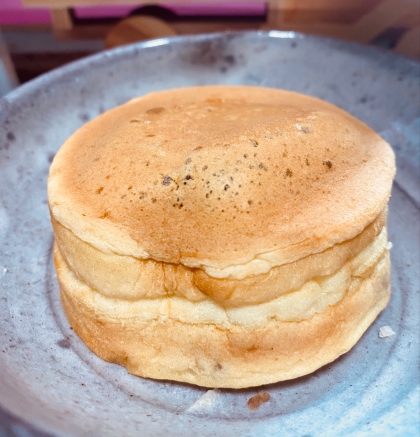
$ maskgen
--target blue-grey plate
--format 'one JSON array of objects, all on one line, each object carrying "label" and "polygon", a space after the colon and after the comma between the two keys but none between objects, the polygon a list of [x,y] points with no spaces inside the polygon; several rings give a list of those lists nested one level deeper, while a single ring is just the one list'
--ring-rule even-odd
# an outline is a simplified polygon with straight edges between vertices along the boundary
[{"label": "blue-grey plate", "polygon": [[[219,34],[155,40],[102,53],[59,69],[19,88],[0,101],[0,435],[109,436],[312,436],[419,436],[419,133],[420,127],[419,64],[388,52],[333,40],[273,31],[268,33]],[[247,400],[261,389],[229,390],[208,393],[206,400],[197,402],[208,390],[179,383],[149,380],[128,375],[124,368],[104,362],[91,353],[71,330],[58,301],[58,289],[51,258],[52,235],[47,204],[46,185],[49,164],[63,141],[86,121],[114,106],[153,90],[201,84],[246,84],[286,88],[320,97],[345,109],[368,124],[392,144],[397,156],[398,171],[390,203],[389,226],[393,280],[391,302],[352,350],[333,363],[306,377],[262,387],[272,398],[254,412],[247,407]],[[389,325],[396,334],[388,338],[379,338],[379,328]]]}]

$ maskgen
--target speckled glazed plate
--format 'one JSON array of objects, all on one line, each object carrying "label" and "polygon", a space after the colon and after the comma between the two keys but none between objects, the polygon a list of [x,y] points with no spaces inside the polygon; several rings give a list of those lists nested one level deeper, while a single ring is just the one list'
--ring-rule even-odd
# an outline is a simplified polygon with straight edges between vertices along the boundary
[{"label": "speckled glazed plate", "polygon": [[[157,40],[102,53],[55,71],[19,88],[0,101],[0,435],[25,436],[195,436],[419,436],[418,394],[419,362],[419,114],[419,64],[391,53],[331,40],[279,32],[265,33],[224,34]],[[246,402],[261,389],[213,391],[209,402],[197,402],[208,390],[184,384],[141,379],[130,375],[123,368],[102,361],[90,352],[72,331],[60,307],[57,284],[51,258],[52,236],[47,205],[46,182],[50,162],[63,141],[85,122],[110,108],[150,91],[175,87],[216,83],[221,84],[249,84],[284,88],[314,95],[334,103],[363,120],[390,142],[397,154],[398,171],[390,204],[389,229],[391,242],[393,288],[391,302],[354,348],[335,362],[306,377],[263,387],[272,398],[252,412]],[[378,330],[387,324],[396,332],[391,338],[379,338]]]}]

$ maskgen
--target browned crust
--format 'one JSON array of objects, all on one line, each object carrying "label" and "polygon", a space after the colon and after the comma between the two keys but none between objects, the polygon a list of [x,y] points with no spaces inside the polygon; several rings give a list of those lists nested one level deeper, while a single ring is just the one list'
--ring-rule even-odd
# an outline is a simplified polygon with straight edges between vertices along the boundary
[{"label": "browned crust", "polygon": [[115,319],[95,313],[95,306],[74,288],[74,284],[65,284],[60,271],[65,267],[58,258],[55,259],[61,291],[62,302],[68,318],[75,331],[91,349],[104,360],[124,365],[130,373],[148,378],[176,380],[208,387],[241,388],[266,384],[298,377],[309,373],[334,360],[354,345],[388,302],[390,294],[390,273],[389,254],[387,250],[370,277],[364,281],[357,291],[348,293],[340,302],[308,320],[297,322],[281,322],[273,321],[258,329],[251,330],[236,326],[228,329],[210,324],[187,324],[172,320],[142,324],[130,319]]},{"label": "browned crust", "polygon": [[147,95],[107,112],[84,126],[65,143],[54,159],[49,178],[49,202],[53,217],[76,235],[104,252],[111,252],[196,267],[203,265],[219,268],[248,262],[260,255],[275,251],[278,266],[318,252],[357,235],[378,216],[387,203],[395,170],[393,153],[389,145],[367,126],[341,109],[315,98],[281,90],[253,87],[210,86],[164,91]]}]

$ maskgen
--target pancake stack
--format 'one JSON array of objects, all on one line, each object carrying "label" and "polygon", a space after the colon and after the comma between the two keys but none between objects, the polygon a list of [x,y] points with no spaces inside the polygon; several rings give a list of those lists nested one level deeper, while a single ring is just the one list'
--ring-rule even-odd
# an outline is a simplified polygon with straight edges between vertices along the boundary
[{"label": "pancake stack", "polygon": [[390,294],[390,267],[386,228],[387,206],[395,170],[393,153],[389,145],[367,126],[339,108],[318,99],[287,91],[255,87],[207,86],[156,92],[136,99],[103,114],[82,127],[65,142],[52,163],[48,184],[49,203],[55,238],[54,253],[63,306],[71,325],[90,349],[105,360],[125,366],[130,373],[144,377],[181,381],[208,387],[239,388],[262,385],[305,375],[332,361],[352,347],[387,304]]}]

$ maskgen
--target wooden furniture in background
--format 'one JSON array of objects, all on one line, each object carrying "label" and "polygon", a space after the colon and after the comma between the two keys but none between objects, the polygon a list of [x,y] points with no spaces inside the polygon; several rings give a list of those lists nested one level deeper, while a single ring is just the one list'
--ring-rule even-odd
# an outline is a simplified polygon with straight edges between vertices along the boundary
[{"label": "wooden furniture in background", "polygon": [[0,98],[17,86],[19,82],[16,73],[14,66],[11,60],[7,45],[4,42],[0,28]]},{"label": "wooden furniture in background", "polygon": [[394,50],[398,53],[420,60],[420,26],[416,26],[407,32],[398,42]]},{"label": "wooden furniture in background", "polygon": [[108,33],[105,42],[105,48],[111,48],[143,40],[165,37],[175,36],[176,33],[171,26],[164,21],[155,17],[145,16],[134,16],[123,20],[114,26]]},{"label": "wooden furniture in background", "polygon": [[365,43],[369,43],[374,39],[391,28],[400,28],[408,31],[420,25],[420,0],[414,0],[307,0],[303,1],[293,0],[273,1],[269,12],[269,26],[285,30],[290,30],[333,37]]},{"label": "wooden furniture in background", "polygon": [[[384,38],[389,34],[393,35],[395,50],[399,53],[419,58],[420,48],[420,0],[267,0],[267,16],[258,20],[252,20],[240,18],[229,20],[180,20],[167,23],[173,33],[180,34],[189,34],[231,30],[250,30],[254,29],[273,30],[288,30],[326,36],[367,43]],[[74,20],[71,11],[71,7],[87,5],[124,4],[131,4],[139,6],[143,4],[159,4],[157,0],[142,2],[131,0],[22,0],[26,7],[48,7],[52,10],[53,28],[57,37],[66,39],[99,38],[108,38],[109,46],[117,45],[132,42],[136,31],[140,40],[152,37],[166,36],[168,29],[159,25],[150,35],[150,22],[138,19],[129,21],[119,27],[112,29],[115,24],[95,24]],[[209,0],[172,0],[173,3],[209,3]],[[118,28],[121,33],[118,37]]]}]

